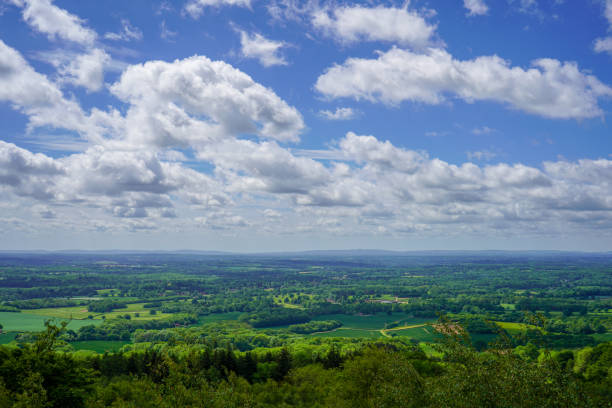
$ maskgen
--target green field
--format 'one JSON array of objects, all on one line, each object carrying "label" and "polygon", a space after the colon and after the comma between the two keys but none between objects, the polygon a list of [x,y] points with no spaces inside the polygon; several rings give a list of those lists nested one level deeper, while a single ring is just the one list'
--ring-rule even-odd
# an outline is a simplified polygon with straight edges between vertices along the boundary
[{"label": "green field", "polygon": [[[50,319],[50,316],[43,316],[34,314],[24,313],[0,312],[0,322],[4,327],[5,332],[39,331],[44,330],[44,322]],[[103,322],[100,320],[73,320],[68,323],[68,328],[76,330],[83,326],[90,325],[97,325]],[[52,320],[57,324],[63,320],[60,319]]]},{"label": "green field", "polygon": [[341,327],[337,329],[329,332],[324,332],[314,333],[309,336],[316,337],[337,337],[360,338],[378,338],[383,337],[379,330],[357,329],[351,328]]},{"label": "green field", "polygon": [[537,327],[536,326],[524,323],[510,322],[505,322],[497,321],[496,324],[500,327],[507,331],[508,333],[513,334],[524,331],[528,329],[537,329]]},{"label": "green field", "polygon": [[344,328],[378,330],[385,329],[385,324],[397,322],[399,326],[408,325],[414,325],[427,323],[432,321],[431,319],[415,318],[403,313],[395,313],[391,315],[387,315],[386,313],[379,313],[375,315],[354,315],[334,314],[318,316],[312,320],[318,321],[323,320],[336,320],[342,322]]},{"label": "green field", "polygon": [[417,327],[386,332],[390,335],[406,337],[416,340],[420,342],[434,342],[439,337],[431,326],[420,326],[422,327]]},{"label": "green field", "polygon": [[[339,337],[362,338],[369,338],[392,337],[388,334],[393,332],[395,336],[405,336],[414,338],[420,341],[429,341],[433,337],[422,325],[427,323],[431,323],[431,319],[419,318],[415,318],[403,313],[397,313],[390,315],[383,313],[379,313],[375,315],[354,315],[334,314],[317,316],[314,320],[336,320],[341,322],[343,326],[335,330],[328,332],[314,333],[310,336],[319,337]],[[390,330],[386,331],[386,337],[382,330],[392,323],[395,324],[398,330]],[[403,326],[420,326],[403,329],[399,329]]]},{"label": "green field", "polygon": [[612,333],[608,332],[610,333],[594,334],[590,335],[598,342],[607,342],[612,341]]},{"label": "green field", "polygon": [[226,313],[211,314],[209,315],[203,316],[198,319],[198,324],[203,324],[216,322],[223,321],[228,321],[237,320],[242,313],[243,312],[228,312]]},{"label": "green field", "polygon": [[95,351],[99,353],[109,352],[113,352],[117,351],[127,344],[130,344],[130,342],[124,341],[79,341],[70,343],[72,347],[76,350],[90,350]]},{"label": "green field", "polygon": [[17,334],[17,333],[12,332],[10,333],[6,333],[0,334],[0,344],[7,344],[14,340]]},{"label": "green field", "polygon": [[86,319],[91,315],[96,320],[104,318],[109,319],[129,314],[133,320],[148,320],[159,319],[172,316],[171,314],[158,312],[154,315],[149,314],[149,309],[144,308],[145,303],[130,303],[124,308],[116,309],[111,312],[103,313],[99,313],[89,312],[86,306],[63,307],[57,308],[47,308],[24,310],[22,313],[65,319]]}]

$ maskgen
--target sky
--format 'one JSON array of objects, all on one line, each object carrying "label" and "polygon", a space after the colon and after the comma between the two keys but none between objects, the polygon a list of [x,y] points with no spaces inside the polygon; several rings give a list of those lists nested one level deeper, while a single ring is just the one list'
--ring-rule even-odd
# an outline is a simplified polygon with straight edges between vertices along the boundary
[{"label": "sky", "polygon": [[398,2],[211,0],[144,1],[0,0],[0,249],[226,250],[242,252],[361,248],[398,250],[453,249],[561,250],[612,251],[612,39],[612,0],[417,0]]}]

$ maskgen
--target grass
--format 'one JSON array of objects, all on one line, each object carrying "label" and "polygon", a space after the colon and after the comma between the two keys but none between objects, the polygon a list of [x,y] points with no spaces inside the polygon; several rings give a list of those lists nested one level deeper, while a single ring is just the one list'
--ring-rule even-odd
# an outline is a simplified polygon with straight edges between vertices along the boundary
[{"label": "grass", "polygon": [[18,333],[12,332],[10,333],[4,333],[0,334],[0,344],[7,344],[14,340],[17,334]]},{"label": "grass", "polygon": [[[415,318],[403,313],[397,313],[390,315],[384,313],[380,313],[375,315],[347,315],[341,314],[321,315],[312,320],[336,320],[342,322],[343,326],[330,332],[314,333],[310,336],[319,337],[339,337],[362,338],[379,338],[384,336],[389,337],[391,332],[397,335],[403,335],[423,341],[429,341],[432,337],[430,332],[425,329],[424,325],[431,322],[431,319]],[[387,325],[394,322],[397,326],[390,329],[386,329]]]},{"label": "grass", "polygon": [[[304,308],[302,305],[298,304],[294,304],[285,302],[285,298],[289,296],[287,295],[277,295],[273,297],[274,303],[286,308],[295,309],[299,309],[303,310]],[[304,297],[304,296],[312,299],[313,295],[304,293],[295,293],[295,295],[298,295]]]},{"label": "grass", "polygon": [[[4,332],[40,331],[44,329],[44,322],[50,319],[50,316],[45,316],[27,313],[0,312],[0,322],[4,327]],[[68,323],[68,328],[75,330],[83,326],[92,324],[97,325],[102,323],[101,319],[97,321],[89,320],[73,320]],[[59,324],[63,319],[54,319],[54,323]]]},{"label": "grass", "polygon": [[434,348],[430,343],[426,342],[421,342],[420,341],[419,346],[428,357],[439,357],[439,358],[443,357],[443,353],[442,353]]},{"label": "grass", "polygon": [[238,319],[242,312],[229,312],[225,313],[212,314],[200,317],[197,322],[202,325],[203,324],[216,322],[223,321],[234,321]]},{"label": "grass", "polygon": [[[86,319],[91,315],[96,320],[102,319],[103,315],[105,319],[109,319],[129,314],[133,320],[150,320],[159,319],[171,316],[173,314],[157,312],[154,316],[149,314],[149,309],[144,308],[144,303],[129,303],[125,308],[112,310],[112,312],[100,313],[89,312],[86,306],[63,307],[57,308],[48,308],[34,309],[23,311],[22,313],[65,319],[77,319],[79,320]],[[135,316],[138,312],[139,316]]]},{"label": "grass", "polygon": [[498,338],[498,334],[492,334],[479,333],[475,334],[470,334],[470,337],[472,341],[472,345],[479,341],[481,341],[487,344],[487,345],[492,342]]},{"label": "grass", "polygon": [[504,308],[506,310],[516,310],[516,305],[514,304],[505,303],[501,303],[500,306]]},{"label": "grass", "polygon": [[111,341],[97,340],[95,341],[79,341],[70,343],[74,350],[91,350],[99,353],[110,352],[115,352],[122,348],[125,344],[131,344],[127,341]]},{"label": "grass", "polygon": [[316,337],[337,337],[360,338],[378,338],[383,337],[379,330],[358,329],[342,327],[335,330],[328,332],[313,333],[309,336]]},{"label": "grass", "polygon": [[496,324],[500,327],[507,331],[508,333],[513,334],[524,331],[528,329],[537,329],[537,327],[536,326],[524,323],[508,322],[503,322],[497,321]]},{"label": "grass", "polygon": [[420,342],[432,342],[436,341],[440,337],[435,332],[431,326],[421,326],[417,327],[409,328],[399,330],[387,331],[387,334],[392,335],[406,337],[416,340]]},{"label": "grass", "polygon": [[612,333],[608,332],[610,333],[594,334],[590,335],[599,343],[600,342],[612,342]]},{"label": "grass", "polygon": [[318,321],[323,320],[337,320],[343,323],[343,327],[355,329],[378,330],[385,329],[385,324],[397,322],[400,325],[416,325],[431,322],[431,319],[415,318],[403,313],[395,313],[391,315],[387,315],[386,313],[379,313],[375,315],[354,315],[334,314],[317,316],[314,320]]},{"label": "grass", "polygon": [[87,311],[87,306],[74,306],[72,307],[46,308],[23,310],[21,314],[30,314],[35,315],[52,317],[66,319],[87,319],[88,316],[94,314]]}]

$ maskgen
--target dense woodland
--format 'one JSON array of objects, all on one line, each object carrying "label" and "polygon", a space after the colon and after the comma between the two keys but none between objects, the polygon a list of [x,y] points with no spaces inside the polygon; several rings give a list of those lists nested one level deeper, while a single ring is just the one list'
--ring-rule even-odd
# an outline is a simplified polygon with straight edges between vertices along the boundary
[{"label": "dense woodland", "polygon": [[[140,254],[0,254],[0,322],[4,327],[0,349],[0,406],[57,407],[84,406],[154,407],[175,406],[248,407],[284,406],[385,407],[531,407],[609,407],[612,396],[612,254],[528,253],[443,253],[439,254],[329,253],[269,255]],[[26,330],[18,325],[27,318],[55,318],[36,330]]]}]

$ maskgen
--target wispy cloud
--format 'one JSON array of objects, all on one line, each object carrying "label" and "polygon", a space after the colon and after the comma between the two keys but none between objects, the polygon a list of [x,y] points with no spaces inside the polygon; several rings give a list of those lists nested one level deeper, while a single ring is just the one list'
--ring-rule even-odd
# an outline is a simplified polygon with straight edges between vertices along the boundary
[{"label": "wispy cloud", "polygon": [[483,15],[487,14],[489,9],[484,0],[464,0],[464,6],[468,11],[468,16],[472,16]]},{"label": "wispy cloud", "polygon": [[319,113],[321,116],[329,120],[348,120],[353,119],[357,116],[357,112],[353,109],[348,107],[338,107],[335,111],[325,110],[321,110]]},{"label": "wispy cloud", "polygon": [[289,65],[285,58],[281,54],[281,49],[286,47],[289,45],[282,41],[271,40],[258,33],[250,33],[250,34],[243,30],[235,29],[240,33],[241,51],[241,55],[246,58],[250,58],[257,59],[263,67],[268,67],[280,65]]},{"label": "wispy cloud", "polygon": [[104,36],[105,39],[117,41],[123,41],[142,40],[143,34],[141,30],[136,27],[132,26],[128,19],[122,19],[121,22],[122,27],[121,31],[117,32],[107,32]]}]

